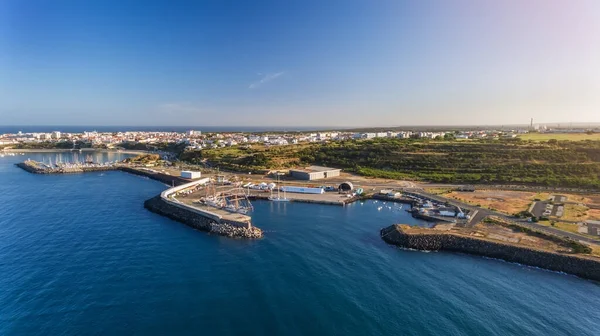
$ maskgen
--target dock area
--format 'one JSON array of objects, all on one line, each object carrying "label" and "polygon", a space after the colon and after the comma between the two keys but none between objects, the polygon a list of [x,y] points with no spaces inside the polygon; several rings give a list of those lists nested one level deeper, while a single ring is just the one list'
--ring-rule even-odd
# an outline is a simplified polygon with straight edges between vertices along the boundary
[{"label": "dock area", "polygon": [[115,163],[80,163],[58,164],[52,166],[32,160],[27,160],[15,165],[31,173],[40,174],[63,174],[80,173],[98,171],[106,171],[119,169],[119,165]]},{"label": "dock area", "polygon": [[[286,194],[285,198],[292,202],[310,203],[319,204],[343,206],[359,199],[355,197],[348,197],[344,194],[340,194],[336,192],[326,192],[322,194],[314,194],[292,193],[291,192]],[[259,190],[250,190],[247,194],[250,199],[255,200],[268,200],[272,193]]]},{"label": "dock area", "polygon": [[188,198],[186,199],[178,199],[177,200],[182,203],[186,205],[199,210],[206,213],[210,213],[218,215],[222,221],[241,223],[251,224],[251,217],[247,215],[239,213],[232,212],[219,208],[203,204]]}]

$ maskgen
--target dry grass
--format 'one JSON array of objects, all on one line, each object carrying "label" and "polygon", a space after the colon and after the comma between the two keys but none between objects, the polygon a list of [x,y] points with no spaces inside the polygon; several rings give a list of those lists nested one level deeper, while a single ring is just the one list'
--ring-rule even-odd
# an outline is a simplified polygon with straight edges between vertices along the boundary
[{"label": "dry grass", "polygon": [[547,141],[551,139],[572,141],[595,140],[600,140],[600,133],[595,133],[589,135],[585,133],[563,134],[536,133],[528,133],[530,134],[525,134],[518,136],[524,140],[543,141]]},{"label": "dry grass", "polygon": [[591,195],[587,195],[569,194],[564,194],[556,193],[562,195],[563,195],[567,197],[567,202],[571,202],[586,203],[595,203]]},{"label": "dry grass", "polygon": [[453,192],[443,195],[446,197],[463,201],[467,203],[491,209],[508,214],[513,214],[528,209],[533,199],[537,197],[538,193],[514,191],[494,190],[477,190],[474,192]]},{"label": "dry grass", "polygon": [[600,257],[600,246],[596,245],[590,245],[590,246],[592,250],[591,256],[592,255],[598,257]]},{"label": "dry grass", "polygon": [[451,188],[424,188],[424,190],[428,193],[438,195],[448,194],[452,192],[454,190]]},{"label": "dry grass", "polygon": [[537,223],[546,226],[551,226],[557,229],[568,232],[575,233],[592,238],[597,238],[597,236],[588,235],[587,233],[582,233],[578,231],[579,227],[579,225],[577,224],[558,221],[540,221]]},{"label": "dry grass", "polygon": [[577,204],[564,204],[564,213],[561,219],[568,221],[583,221],[589,218],[588,210],[590,209],[585,206]]},{"label": "dry grass", "polygon": [[569,232],[575,233],[579,233],[578,231],[578,227],[580,227],[576,224],[562,222],[558,221],[560,222],[554,222],[552,226],[558,229]]},{"label": "dry grass", "polygon": [[591,220],[600,220],[600,209],[588,209],[587,213],[588,215],[588,219]]},{"label": "dry grass", "polygon": [[549,199],[552,194],[550,193],[546,193],[541,192],[537,193],[529,199],[532,201],[533,201],[537,199],[541,201],[545,201]]},{"label": "dry grass", "polygon": [[600,205],[600,195],[596,194],[592,195],[586,195],[586,198],[589,200],[585,203],[597,204],[595,205]]}]

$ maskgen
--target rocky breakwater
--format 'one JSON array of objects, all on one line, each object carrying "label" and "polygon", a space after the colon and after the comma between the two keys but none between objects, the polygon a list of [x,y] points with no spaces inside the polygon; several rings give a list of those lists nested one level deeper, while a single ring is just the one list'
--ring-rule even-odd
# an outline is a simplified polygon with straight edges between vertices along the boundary
[{"label": "rocky breakwater", "polygon": [[28,159],[28,161],[17,163],[16,166],[28,172],[36,174],[45,174],[49,173],[47,169],[45,169],[34,161],[29,161]]},{"label": "rocky breakwater", "polygon": [[600,260],[587,256],[539,250],[527,247],[523,247],[510,244],[491,241],[474,237],[465,236],[448,232],[430,231],[426,229],[412,229],[404,225],[392,225],[380,231],[382,239],[388,243],[405,248],[420,250],[436,251],[441,250],[465,253],[484,256],[551,270],[575,275],[583,278],[600,281]]},{"label": "rocky breakwater", "polygon": [[262,238],[262,230],[251,225],[239,225],[236,223],[225,221],[219,221],[219,219],[207,213],[204,215],[196,211],[175,205],[162,199],[159,195],[144,202],[144,207],[149,210],[160,215],[164,216],[185,224],[193,228],[207,232],[229,237],[252,238]]},{"label": "rocky breakwater", "polygon": [[68,164],[63,164],[51,166],[32,160],[27,160],[15,165],[31,173],[38,174],[62,174],[79,173],[101,171],[106,171],[119,169],[115,164],[96,164],[90,163]]}]

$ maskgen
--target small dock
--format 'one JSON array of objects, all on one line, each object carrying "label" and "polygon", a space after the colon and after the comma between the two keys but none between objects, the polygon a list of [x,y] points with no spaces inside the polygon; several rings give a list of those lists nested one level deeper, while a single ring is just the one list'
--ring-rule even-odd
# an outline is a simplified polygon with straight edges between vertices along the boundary
[{"label": "small dock", "polygon": [[15,165],[31,173],[40,174],[65,174],[80,173],[98,171],[107,171],[120,169],[118,165],[113,163],[100,164],[92,163],[78,163],[58,164],[53,166],[32,160],[27,160]]},{"label": "small dock", "polygon": [[[322,194],[313,194],[293,193],[289,192],[284,196],[291,202],[306,203],[330,205],[343,206],[358,200],[358,197],[347,197],[346,195],[335,192],[326,192]],[[260,190],[249,190],[247,193],[247,197],[252,200],[263,200],[268,201],[272,195],[268,192]],[[274,193],[275,197],[276,193]]]}]

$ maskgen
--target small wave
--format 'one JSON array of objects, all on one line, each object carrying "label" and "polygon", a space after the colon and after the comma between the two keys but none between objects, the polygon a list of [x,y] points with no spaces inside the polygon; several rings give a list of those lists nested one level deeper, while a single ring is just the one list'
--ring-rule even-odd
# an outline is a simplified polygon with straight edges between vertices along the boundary
[{"label": "small wave", "polygon": [[396,248],[407,251],[419,252],[428,253],[436,253],[440,251],[434,250],[424,250],[409,248],[405,247],[395,246]]},{"label": "small wave", "polygon": [[[513,262],[502,259],[485,256],[479,256],[479,257],[490,260],[498,261],[519,266],[526,268],[529,268],[554,273],[566,275],[575,277],[579,277],[578,276],[560,271],[557,271],[544,268],[540,267],[523,264],[517,262]],[[459,254],[463,254],[467,255],[469,254],[461,253]]]}]

